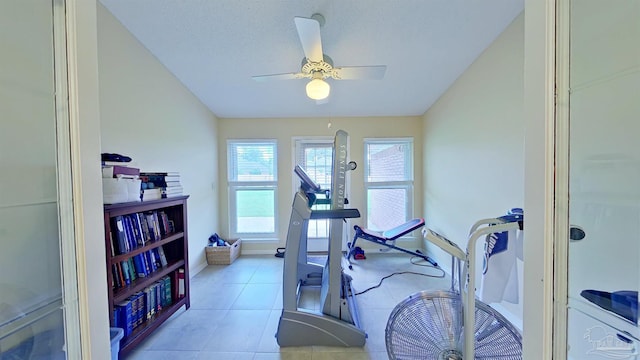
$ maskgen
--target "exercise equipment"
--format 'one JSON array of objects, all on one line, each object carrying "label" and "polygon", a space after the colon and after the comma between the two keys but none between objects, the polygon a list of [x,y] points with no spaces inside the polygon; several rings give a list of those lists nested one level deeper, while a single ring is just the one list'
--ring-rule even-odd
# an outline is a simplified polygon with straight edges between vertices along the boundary
[{"label": "exercise equipment", "polygon": [[[361,346],[365,345],[366,333],[361,328],[350,277],[342,271],[342,251],[343,225],[345,219],[361,217],[358,209],[346,209],[345,186],[346,171],[355,169],[355,163],[347,161],[347,133],[340,129],[335,136],[334,142],[332,172],[332,191],[322,190],[306,173],[299,165],[294,170],[301,182],[299,189],[294,196],[284,255],[283,274],[283,308],[276,335],[279,346],[308,346],[313,345],[336,346]],[[308,223],[310,219],[329,219],[329,243],[326,263],[322,265],[309,262],[307,258],[307,237]],[[320,312],[299,307],[298,303],[302,293],[307,287],[320,287]],[[330,203],[330,210],[312,210],[312,205],[326,201]],[[325,194],[328,200],[317,198],[316,194]]]},{"label": "exercise equipment", "polygon": [[355,234],[352,242],[348,244],[348,249],[346,257],[350,269],[352,269],[351,258],[356,258],[356,254],[360,248],[356,246],[356,242],[360,238],[377,244],[383,246],[403,252],[421,258],[435,266],[438,264],[425,254],[421,252],[408,250],[395,245],[395,240],[415,230],[419,229],[425,225],[425,222],[423,218],[415,218],[405,223],[386,231],[378,232],[363,228],[357,225],[354,226]]},{"label": "exercise equipment", "polygon": [[[476,241],[483,236],[489,237],[494,234],[523,228],[523,214],[519,212],[496,218],[480,220],[471,227],[466,253],[451,241],[429,229],[422,230],[428,240],[440,247],[452,256],[452,279],[450,291],[423,291],[412,295],[397,305],[392,312],[387,323],[385,334],[386,347],[390,359],[452,360],[473,359],[505,359],[520,360],[522,356],[522,337],[518,330],[498,312],[485,303],[475,299],[475,255]],[[461,276],[461,262],[465,262],[466,266]],[[456,290],[456,278],[459,282]]]}]

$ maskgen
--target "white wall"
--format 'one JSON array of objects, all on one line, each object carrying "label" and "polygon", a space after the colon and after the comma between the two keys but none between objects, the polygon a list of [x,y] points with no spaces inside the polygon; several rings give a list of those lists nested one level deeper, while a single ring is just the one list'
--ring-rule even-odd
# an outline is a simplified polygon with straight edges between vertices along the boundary
[{"label": "white wall", "polygon": [[180,171],[184,193],[190,195],[188,202],[189,260],[192,276],[207,264],[204,250],[209,236],[218,230],[218,209],[219,199],[217,191],[218,171],[217,118],[120,24],[105,7],[98,5],[98,53],[102,152],[125,154],[133,158],[133,163],[143,171]]},{"label": "white wall", "polygon": [[[358,208],[363,215],[366,209],[363,171],[364,167],[364,138],[399,137],[413,137],[415,150],[414,165],[415,180],[414,194],[422,193],[422,183],[420,174],[422,174],[422,140],[420,136],[422,125],[421,117],[401,117],[355,118],[318,118],[296,119],[291,118],[275,119],[219,119],[219,161],[221,170],[219,188],[221,203],[220,234],[225,235],[229,233],[228,223],[226,170],[227,162],[226,143],[228,139],[249,139],[256,138],[278,139],[278,178],[279,184],[277,200],[278,212],[277,239],[268,241],[243,241],[243,253],[257,253],[274,254],[276,248],[285,246],[287,231],[294,191],[300,183],[293,183],[293,136],[334,136],[337,130],[342,129],[349,133],[349,149],[348,158],[358,163],[358,168],[350,173],[350,190],[347,197],[350,202],[349,207]],[[349,220],[349,237],[353,238],[353,224],[367,227],[364,218]],[[414,205],[414,217],[423,217],[421,199],[417,199]],[[422,246],[417,242],[408,241],[398,245],[413,248]],[[374,244],[363,241],[358,245],[366,249],[377,249]]]},{"label": "white wall", "polygon": [[[476,220],[504,215],[510,208],[523,207],[524,189],[524,130],[523,105],[524,14],[520,14],[512,23],[424,115],[423,141],[424,173],[424,210],[427,226],[456,242],[462,249],[466,249],[469,228]],[[502,303],[511,321],[521,328],[522,302],[517,304]],[[430,243],[427,248],[441,265],[450,265],[450,257]],[[519,260],[520,296],[522,301],[522,263]]]}]

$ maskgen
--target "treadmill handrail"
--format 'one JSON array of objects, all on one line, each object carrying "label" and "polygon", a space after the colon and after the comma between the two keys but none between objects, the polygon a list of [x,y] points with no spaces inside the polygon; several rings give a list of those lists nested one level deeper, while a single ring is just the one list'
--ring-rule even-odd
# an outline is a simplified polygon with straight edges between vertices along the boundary
[{"label": "treadmill handrail", "polygon": [[358,209],[353,208],[351,209],[343,209],[321,210],[312,210],[310,218],[313,219],[337,219],[354,218],[358,218],[361,216]]}]

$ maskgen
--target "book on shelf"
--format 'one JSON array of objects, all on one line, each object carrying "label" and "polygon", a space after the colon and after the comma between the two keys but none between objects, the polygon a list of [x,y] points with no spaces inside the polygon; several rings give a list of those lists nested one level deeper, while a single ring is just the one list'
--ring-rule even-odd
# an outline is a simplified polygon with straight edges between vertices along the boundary
[{"label": "book on shelf", "polygon": [[156,248],[158,252],[160,260],[162,267],[166,267],[168,265],[168,261],[167,260],[166,255],[162,246],[161,246],[157,248]]},{"label": "book on shelf", "polygon": [[153,271],[152,267],[147,254],[145,253],[147,252],[144,252],[140,254],[144,268],[145,273],[148,275],[152,273]]},{"label": "book on shelf", "polygon": [[114,287],[116,289],[121,288],[122,286],[118,272],[117,264],[113,263],[115,264],[112,264],[112,287]]},{"label": "book on shelf", "polygon": [[133,257],[134,259],[134,264],[136,272],[137,277],[146,277],[148,274],[142,257],[141,254],[138,254]]},{"label": "book on shelf", "polygon": [[135,236],[136,242],[138,246],[143,246],[145,245],[145,241],[143,232],[141,224],[140,225],[138,214],[131,214],[129,216],[131,220],[131,224],[133,227],[133,231]]},{"label": "book on shelf", "polygon": [[158,248],[153,248],[155,249],[151,249],[150,251],[153,257],[153,259],[155,263],[156,268],[159,269],[163,268],[162,262],[160,258],[160,254],[159,253]]},{"label": "book on shelf", "polygon": [[110,230],[109,235],[111,250],[111,255],[112,257],[116,255],[116,249],[114,241],[114,235],[112,231],[111,232]]},{"label": "book on shelf", "polygon": [[153,188],[151,189],[145,189],[141,190],[142,194],[141,198],[143,202],[144,201],[157,200],[162,198],[161,189],[159,188]]},{"label": "book on shelf", "polygon": [[147,309],[148,312],[147,317],[149,319],[155,316],[155,308],[153,299],[154,299],[153,289],[150,285],[149,287],[145,288],[146,296],[146,303],[148,304]]},{"label": "book on shelf", "polygon": [[128,264],[129,274],[130,278],[132,282],[136,280],[137,278],[137,274],[133,258],[129,258],[126,260]]},{"label": "book on shelf", "polygon": [[116,263],[115,266],[116,266],[116,270],[117,280],[120,288],[126,286],[125,279],[124,281],[124,276],[122,272],[122,268],[120,263]]},{"label": "book on shelf", "polygon": [[149,250],[144,252],[145,256],[146,257],[150,272],[153,272],[157,271],[157,268],[155,259],[154,255],[152,251]]},{"label": "book on shelf", "polygon": [[148,228],[152,241],[157,241],[161,239],[157,230],[156,221],[153,212],[148,212],[144,214],[147,220]]},{"label": "book on shelf", "polygon": [[156,310],[160,310],[157,305],[154,304],[152,293],[155,285],[152,285],[134,294],[125,300],[115,305],[114,314],[115,326],[123,328],[125,331],[125,338],[129,336],[134,330],[150,319],[153,313],[151,310],[153,306]]},{"label": "book on shelf", "polygon": [[132,257],[124,261],[112,264],[111,266],[112,276],[112,288],[117,290],[118,289],[125,287],[129,285],[138,278],[146,276],[145,272],[139,272],[142,267],[135,261],[136,257]]},{"label": "book on shelf", "polygon": [[119,215],[113,218],[113,226],[112,228],[115,233],[117,246],[116,254],[123,254],[129,252],[127,244],[126,233],[122,216]]},{"label": "book on shelf", "polygon": [[138,325],[138,318],[140,315],[139,310],[138,308],[139,304],[135,296],[132,296],[127,299],[131,304],[131,313],[132,313],[131,317],[132,329],[135,329]]},{"label": "book on shelf", "polygon": [[172,187],[162,188],[162,189],[161,193],[163,198],[169,198],[173,197],[180,196],[183,194],[183,190],[182,186],[178,186],[180,187]]},{"label": "book on shelf", "polygon": [[146,171],[144,172],[140,172],[141,177],[142,176],[159,176],[168,177],[166,176],[173,177],[179,177],[180,173],[176,171],[167,171],[165,172],[161,171],[157,172],[151,171]]},{"label": "book on shelf", "polygon": [[130,285],[131,283],[130,273],[129,270],[128,266],[128,262],[121,262],[120,265],[121,267],[124,280],[124,282],[126,285]]},{"label": "book on shelf", "polygon": [[162,198],[168,199],[178,197],[182,195],[183,194],[166,194],[162,196],[164,197]]},{"label": "book on shelf", "polygon": [[122,216],[123,223],[125,230],[125,235],[127,243],[128,249],[130,249],[126,252],[133,250],[137,247],[137,244],[133,230],[133,226],[132,226],[130,217],[125,215]]},{"label": "book on shelf", "polygon": [[132,304],[130,300],[126,300],[115,305],[116,311],[116,321],[117,327],[123,328],[124,332],[124,338],[130,336],[133,331],[133,325],[134,321],[133,319]]},{"label": "book on shelf", "polygon": [[137,242],[135,233],[131,218],[127,215],[123,215],[123,222],[128,243],[129,243],[129,250],[133,250],[138,247],[138,242]]},{"label": "book on shelf", "polygon": [[183,189],[183,187],[181,186],[175,186],[173,187],[169,187],[161,188],[161,191],[165,193],[173,193],[177,192],[182,193]]},{"label": "book on shelf", "polygon": [[137,304],[136,325],[136,327],[142,325],[146,320],[145,311],[144,313],[145,307],[145,302],[144,293],[142,292],[138,292],[133,295],[134,300]]},{"label": "book on shelf", "polygon": [[177,298],[180,299],[184,297],[185,295],[185,273],[184,268],[181,268],[177,270],[177,281],[178,279],[177,287],[178,291],[177,292]]},{"label": "book on shelf", "polygon": [[153,188],[164,188],[169,187],[180,186],[180,176],[178,172],[140,172],[140,178],[142,183],[149,184],[153,184]]},{"label": "book on shelf", "polygon": [[141,229],[144,236],[144,243],[146,244],[154,240],[151,235],[149,231],[149,227],[148,225],[146,216],[142,213],[137,213],[136,215],[138,216],[140,224],[141,224]]},{"label": "book on shelf", "polygon": [[162,229],[161,224],[160,215],[158,211],[153,211],[154,222],[154,226],[157,234],[158,239],[162,239],[164,233]]},{"label": "book on shelf", "polygon": [[110,165],[106,166],[102,166],[102,178],[110,178],[125,177],[138,178],[140,174],[140,169],[135,167],[131,167],[122,165]]},{"label": "book on shelf", "polygon": [[173,228],[168,217],[164,211],[161,211],[157,213],[158,217],[160,232],[162,236],[167,236],[167,235],[172,233],[173,232]]},{"label": "book on shelf", "polygon": [[156,281],[155,285],[156,293],[155,291],[156,299],[156,307],[157,311],[161,311],[163,308],[162,298],[164,293],[164,284],[163,282],[159,280],[160,281]]},{"label": "book on shelf", "polygon": [[163,277],[163,280],[165,284],[165,300],[166,306],[170,306],[173,302],[172,295],[172,288],[171,277],[167,275],[168,276]]}]

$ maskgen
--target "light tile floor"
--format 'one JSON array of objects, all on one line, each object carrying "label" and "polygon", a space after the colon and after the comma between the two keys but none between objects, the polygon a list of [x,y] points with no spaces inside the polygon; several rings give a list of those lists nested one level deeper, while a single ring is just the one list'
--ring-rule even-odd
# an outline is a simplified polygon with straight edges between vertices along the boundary
[{"label": "light tile floor", "polygon": [[[282,307],[282,258],[266,256],[242,256],[230,265],[210,265],[191,279],[191,306],[189,310],[182,308],[125,359],[130,360],[148,359],[152,360],[175,359],[258,360],[337,359],[361,360],[368,359],[387,359],[384,336],[387,319],[396,304],[415,292],[427,289],[449,289],[449,279],[428,277],[412,274],[399,274],[384,280],[380,286],[356,297],[362,325],[368,336],[365,346],[356,348],[310,346],[306,347],[278,347],[275,336]],[[419,265],[412,264],[409,256],[401,254],[381,253],[367,253],[367,259],[354,261],[353,270],[344,270],[353,277],[353,286],[356,292],[360,292],[378,284],[383,277],[396,272],[408,271],[439,276],[443,273],[439,269],[423,266],[425,262],[413,260]],[[311,288],[302,293],[308,298],[299,300],[306,302],[305,307],[313,306],[309,302],[318,301]]]}]

